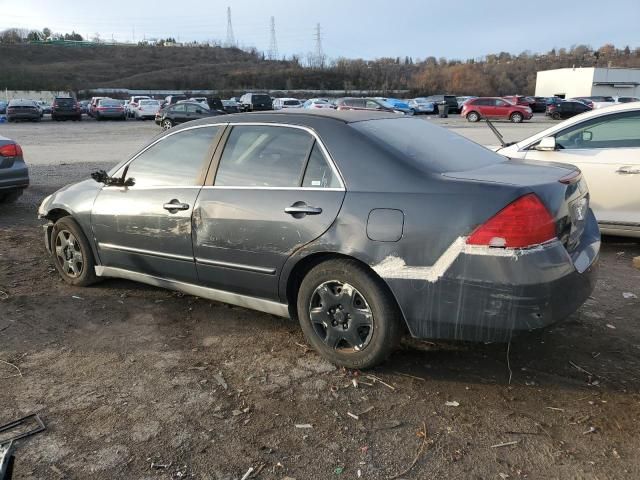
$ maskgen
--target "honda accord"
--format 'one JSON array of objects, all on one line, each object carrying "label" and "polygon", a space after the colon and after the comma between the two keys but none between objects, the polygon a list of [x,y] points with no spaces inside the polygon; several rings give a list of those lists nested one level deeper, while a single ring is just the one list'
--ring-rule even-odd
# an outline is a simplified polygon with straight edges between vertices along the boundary
[{"label": "honda accord", "polygon": [[600,240],[599,229],[589,206],[589,192],[579,170],[569,165],[508,160],[448,130],[422,120],[387,113],[326,110],[235,114],[201,119],[164,132],[141,150],[107,172],[96,172],[92,178],[66,187],[43,200],[38,216],[47,220],[43,236],[60,276],[70,285],[87,286],[106,276],[138,281],[298,320],[310,344],[333,363],[352,368],[370,368],[387,358],[405,331],[417,338],[507,342],[514,333],[546,326],[571,314],[587,299],[594,286]]}]

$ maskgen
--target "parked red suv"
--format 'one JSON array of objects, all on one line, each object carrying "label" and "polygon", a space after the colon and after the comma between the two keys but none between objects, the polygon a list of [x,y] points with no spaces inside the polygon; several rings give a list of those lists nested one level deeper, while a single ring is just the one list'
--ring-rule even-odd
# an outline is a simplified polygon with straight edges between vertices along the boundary
[{"label": "parked red suv", "polygon": [[524,96],[520,95],[512,95],[510,96],[506,96],[500,97],[505,100],[506,100],[511,103],[517,105],[532,107],[532,106],[535,102],[529,97]]},{"label": "parked red suv", "polygon": [[465,102],[461,111],[461,115],[471,122],[476,122],[482,118],[495,119],[507,119],[515,123],[519,123],[525,120],[531,119],[533,115],[531,108],[527,106],[517,105],[511,103],[501,98],[493,97],[480,97]]}]

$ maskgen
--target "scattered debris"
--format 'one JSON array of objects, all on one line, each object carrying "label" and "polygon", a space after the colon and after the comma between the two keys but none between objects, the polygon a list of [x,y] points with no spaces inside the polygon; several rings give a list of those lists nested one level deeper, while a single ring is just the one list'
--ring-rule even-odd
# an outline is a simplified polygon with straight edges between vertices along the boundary
[{"label": "scattered debris", "polygon": [[243,411],[238,409],[234,409],[233,411],[232,409],[232,414],[233,416],[237,416],[242,415]]},{"label": "scattered debris", "polygon": [[0,360],[0,363],[8,365],[16,369],[17,373],[4,377],[0,377],[0,379],[7,379],[15,377],[22,377],[22,373],[20,369],[15,365],[12,363],[2,360]]},{"label": "scattered debris", "polygon": [[9,294],[5,292],[0,290],[0,300],[5,300],[9,298]]},{"label": "scattered debris", "polygon": [[444,406],[457,407],[460,405],[459,402],[455,401],[446,401]]},{"label": "scattered debris", "polygon": [[361,416],[373,410],[374,408],[374,406],[370,406],[363,410],[356,415]]},{"label": "scattered debris", "polygon": [[344,467],[336,467],[334,471],[334,474],[339,475],[343,473],[344,469]]},{"label": "scattered debris", "polygon": [[417,453],[412,463],[403,471],[389,478],[389,480],[393,480],[403,476],[409,472],[416,464],[422,454],[423,454],[427,447],[433,441],[429,441],[425,422],[423,423],[423,427],[421,431],[416,432],[416,437],[423,439],[418,448]]},{"label": "scattered debris", "polygon": [[561,408],[553,407],[545,407],[545,408],[556,411],[564,412],[565,410]]},{"label": "scattered debris", "polygon": [[249,467],[249,468],[246,472],[241,479],[242,480],[247,480],[254,470],[254,468],[253,467]]},{"label": "scattered debris", "polygon": [[72,298],[78,300],[84,300],[84,298],[76,295],[72,295]]},{"label": "scattered debris", "polygon": [[420,377],[404,373],[396,371],[394,371],[394,373],[400,376],[402,376],[413,379],[425,382],[427,380],[424,378]]},{"label": "scattered debris", "polygon": [[402,422],[397,420],[385,420],[387,421],[382,421],[378,423],[374,429],[377,430],[384,430],[393,429],[398,427],[402,425]]},{"label": "scattered debris", "polygon": [[306,423],[308,424],[295,424],[295,428],[302,429],[312,429],[314,425]]},{"label": "scattered debris", "polygon": [[172,464],[171,462],[168,464],[161,464],[152,462],[151,464],[151,468],[154,469],[165,469],[170,468]]},{"label": "scattered debris", "polygon": [[351,417],[356,420],[359,420],[359,416],[350,412],[347,412],[347,415]]},{"label": "scattered debris", "polygon": [[355,378],[352,379],[352,383],[354,387],[354,388],[358,388],[358,380]]},{"label": "scattered debris", "polygon": [[607,327],[611,329],[616,329],[616,327],[614,325],[610,324],[606,324],[606,328]]},{"label": "scattered debris", "polygon": [[499,448],[516,445],[520,442],[520,440],[516,440],[514,441],[506,442],[493,445],[492,444],[490,448]]},{"label": "scattered debris", "polygon": [[628,299],[634,299],[638,298],[637,295],[631,292],[623,292],[622,294],[623,298]]},{"label": "scattered debris", "polygon": [[637,256],[632,259],[632,266],[635,268],[640,270],[640,256]]},{"label": "scattered debris", "polygon": [[218,373],[213,375],[219,386],[223,387],[224,390],[228,390],[228,386],[221,372]]},{"label": "scattered debris", "polygon": [[512,377],[513,373],[510,364],[510,350],[511,340],[510,338],[507,347],[506,356],[507,366],[509,374],[508,381],[508,385],[511,385]]},{"label": "scattered debris", "polygon": [[303,353],[304,354],[305,354],[311,350],[308,346],[301,344],[297,342],[295,342],[295,346],[296,345],[300,347],[304,350]]},{"label": "scattered debris", "polygon": [[[615,458],[619,459],[621,458],[619,454],[615,448],[614,448],[612,452],[612,453]],[[639,258],[640,258],[640,257],[636,257]]]},{"label": "scattered debris", "polygon": [[583,431],[583,435],[594,433],[596,433],[597,430],[596,427],[590,426],[588,430],[584,432]]},{"label": "scattered debris", "polygon": [[360,478],[362,477],[362,473],[361,469],[357,469],[357,477]]},{"label": "scattered debris", "polygon": [[397,390],[396,389],[396,388],[389,384],[385,382],[381,379],[378,377],[374,375],[367,375],[366,377],[374,382],[378,382],[387,387],[393,391]]},{"label": "scattered debris", "polygon": [[584,373],[593,377],[597,376],[595,375],[571,361],[569,361],[569,364],[578,370]]}]

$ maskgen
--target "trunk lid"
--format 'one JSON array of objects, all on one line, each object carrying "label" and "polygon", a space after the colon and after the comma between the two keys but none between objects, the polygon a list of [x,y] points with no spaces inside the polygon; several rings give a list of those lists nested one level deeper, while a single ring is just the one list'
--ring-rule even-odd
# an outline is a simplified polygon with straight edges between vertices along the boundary
[{"label": "trunk lid", "polygon": [[555,221],[557,235],[569,253],[573,252],[580,242],[580,238],[584,230],[589,207],[589,194],[587,184],[581,175],[575,175],[579,168],[563,164],[511,160],[465,171],[443,173],[444,177],[487,183],[498,183],[520,187],[536,194],[548,209]]}]

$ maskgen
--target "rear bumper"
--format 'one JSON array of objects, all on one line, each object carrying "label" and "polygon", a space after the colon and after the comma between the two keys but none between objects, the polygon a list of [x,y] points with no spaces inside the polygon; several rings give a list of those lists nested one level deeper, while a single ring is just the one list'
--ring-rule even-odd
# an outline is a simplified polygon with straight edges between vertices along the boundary
[{"label": "rear bumper", "polygon": [[42,118],[39,112],[18,112],[20,113],[15,113],[7,114],[7,118],[10,120],[30,120]]},{"label": "rear bumper", "polygon": [[59,111],[55,111],[51,112],[52,118],[77,118],[81,116],[83,112],[79,111],[66,110],[63,110]]},{"label": "rear bumper", "polygon": [[29,177],[28,168],[23,159],[15,159],[11,167],[0,168],[0,193],[6,193],[10,191],[21,190],[27,188],[29,185]]},{"label": "rear bumper", "polygon": [[599,230],[592,214],[578,247],[570,255],[559,240],[532,249],[507,252],[483,247],[479,249],[463,247],[449,267],[440,277],[434,280],[432,271],[429,279],[407,278],[384,278],[397,299],[412,336],[420,338],[492,342],[507,342],[515,333],[542,328],[564,319],[578,309],[589,296],[595,287],[600,241]]}]

